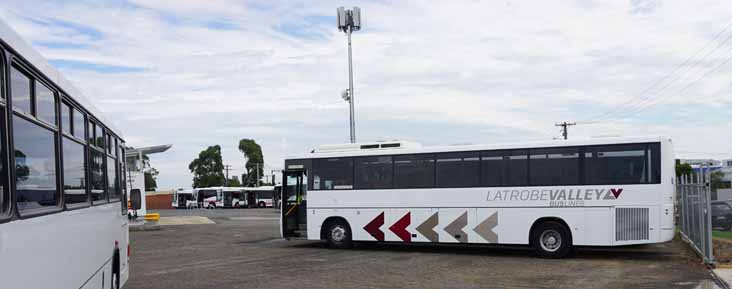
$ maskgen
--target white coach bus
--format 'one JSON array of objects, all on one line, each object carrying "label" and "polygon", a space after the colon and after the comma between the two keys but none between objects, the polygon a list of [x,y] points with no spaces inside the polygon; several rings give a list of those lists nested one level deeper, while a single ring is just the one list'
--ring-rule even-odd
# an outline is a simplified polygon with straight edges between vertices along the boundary
[{"label": "white coach bus", "polygon": [[564,257],[576,246],[611,246],[665,242],[673,239],[674,163],[671,140],[663,137],[645,138],[616,138],[499,145],[477,145],[425,147],[413,143],[399,142],[336,145],[324,146],[305,155],[285,161],[281,231],[283,238],[306,238],[312,240],[326,240],[332,247],[350,247],[353,241],[517,244],[532,245],[540,257]]},{"label": "white coach bus", "polygon": [[45,289],[50,288],[121,288],[128,278],[128,261],[129,253],[127,207],[124,186],[124,144],[121,133],[76,89],[8,26],[0,20],[0,284],[1,288]]},{"label": "white coach bus", "polygon": [[248,204],[251,208],[255,207],[260,208],[273,207],[274,201],[275,186],[260,186],[258,187],[247,187],[243,188],[247,195]]}]

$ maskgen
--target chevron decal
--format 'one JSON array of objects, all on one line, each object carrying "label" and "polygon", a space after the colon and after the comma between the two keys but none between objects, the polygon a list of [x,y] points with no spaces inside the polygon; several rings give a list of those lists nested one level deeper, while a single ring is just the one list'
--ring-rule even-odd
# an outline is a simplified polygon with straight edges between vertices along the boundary
[{"label": "chevron decal", "polygon": [[384,233],[380,228],[382,227],[384,223],[384,212],[381,212],[378,216],[371,221],[365,226],[362,228],[366,231],[378,241],[384,241]]},{"label": "chevron decal", "polygon": [[406,214],[391,226],[390,225],[389,230],[399,237],[400,239],[406,243],[411,243],[411,233],[405,229],[411,224],[411,213],[407,212]]},{"label": "chevron decal", "polygon": [[462,243],[468,243],[468,237],[467,233],[462,230],[467,224],[468,221],[467,210],[447,226],[443,229],[448,233],[454,238],[458,241]]},{"label": "chevron decal", "polygon": [[431,242],[439,242],[439,234],[433,229],[438,225],[439,221],[438,212],[436,212],[428,218],[415,229]]},{"label": "chevron decal", "polygon": [[498,235],[492,230],[498,225],[498,219],[497,212],[495,212],[474,228],[473,231],[475,232],[484,239],[490,243],[498,243]]}]

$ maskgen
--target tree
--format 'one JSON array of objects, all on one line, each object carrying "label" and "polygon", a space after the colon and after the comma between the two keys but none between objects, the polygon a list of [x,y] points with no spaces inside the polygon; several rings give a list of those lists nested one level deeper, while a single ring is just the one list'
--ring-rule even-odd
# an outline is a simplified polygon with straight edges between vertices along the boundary
[{"label": "tree", "polygon": [[692,175],[693,171],[693,170],[690,164],[686,163],[682,164],[681,163],[677,163],[675,167],[677,177]]},{"label": "tree", "polygon": [[239,151],[243,153],[246,159],[245,167],[246,169],[246,173],[242,175],[242,182],[244,186],[254,186],[258,183],[257,177],[263,177],[264,165],[263,156],[261,148],[253,139],[240,139],[238,147]]},{"label": "tree", "polygon": [[223,186],[225,179],[223,172],[224,168],[221,153],[221,148],[218,144],[214,146],[210,146],[206,149],[200,152],[198,158],[194,159],[189,165],[189,169],[194,176],[193,179],[193,188],[219,186]]},{"label": "tree", "polygon": [[237,176],[232,176],[228,181],[227,186],[230,187],[240,187],[242,186]]},{"label": "tree", "polygon": [[144,172],[145,191],[154,191],[158,188],[157,187],[156,179],[159,174],[159,173],[156,169],[151,167]]},{"label": "tree", "polygon": [[710,185],[713,191],[717,191],[719,189],[724,189],[729,188],[729,183],[728,183],[723,180],[725,174],[721,171],[715,171],[711,173],[710,178]]}]

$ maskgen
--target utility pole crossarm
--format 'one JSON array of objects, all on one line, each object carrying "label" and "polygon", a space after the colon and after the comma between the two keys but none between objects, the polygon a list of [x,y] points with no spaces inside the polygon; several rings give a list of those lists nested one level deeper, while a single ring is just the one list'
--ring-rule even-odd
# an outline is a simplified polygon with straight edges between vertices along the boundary
[{"label": "utility pole crossarm", "polygon": [[568,138],[568,127],[576,125],[576,123],[572,122],[573,123],[569,123],[565,121],[565,122],[560,123],[556,123],[555,126],[562,127],[562,134],[564,139],[567,140]]}]

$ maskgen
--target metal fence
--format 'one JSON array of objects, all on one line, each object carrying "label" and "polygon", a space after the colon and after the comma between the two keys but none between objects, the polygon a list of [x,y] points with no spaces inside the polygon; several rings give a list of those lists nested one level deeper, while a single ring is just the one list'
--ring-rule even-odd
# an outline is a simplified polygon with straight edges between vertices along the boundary
[{"label": "metal fence", "polygon": [[709,185],[710,176],[708,172],[706,173],[698,173],[688,176],[684,176],[677,179],[677,202],[679,217],[678,224],[681,236],[703,259],[705,264],[714,264],[712,240],[711,205],[711,189]]}]

